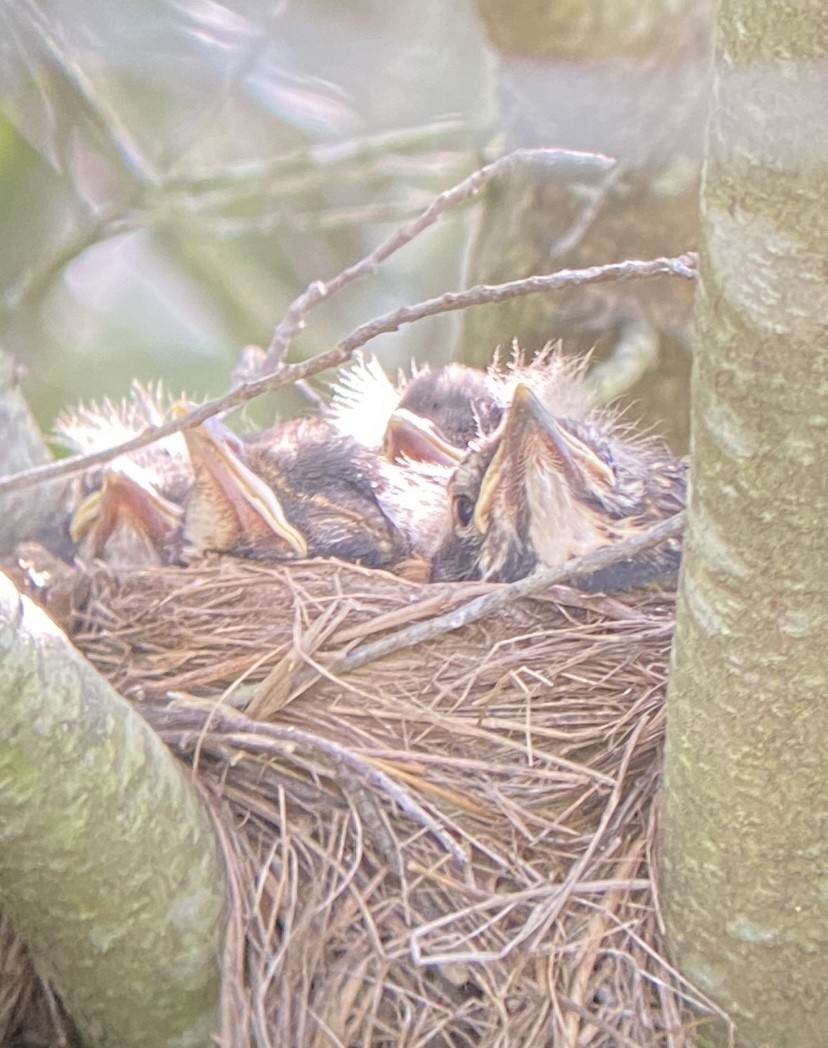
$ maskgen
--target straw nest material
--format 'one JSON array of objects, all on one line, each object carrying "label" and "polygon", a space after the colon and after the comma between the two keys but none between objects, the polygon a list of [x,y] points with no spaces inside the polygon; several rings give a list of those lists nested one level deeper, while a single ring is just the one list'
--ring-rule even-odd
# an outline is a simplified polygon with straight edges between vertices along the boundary
[{"label": "straw nest material", "polygon": [[627,602],[559,588],[451,632],[373,659],[365,644],[458,605],[492,586],[419,584],[334,561],[272,566],[215,559],[196,567],[118,573],[98,566],[55,587],[50,605],[81,649],[140,710],[179,758],[196,764],[217,821],[230,872],[232,905],[224,968],[223,1044],[321,1046],[689,1046],[699,1018],[697,999],[665,962],[653,880],[656,801],[664,723],[663,700],[674,614],[672,594],[646,592]]}]

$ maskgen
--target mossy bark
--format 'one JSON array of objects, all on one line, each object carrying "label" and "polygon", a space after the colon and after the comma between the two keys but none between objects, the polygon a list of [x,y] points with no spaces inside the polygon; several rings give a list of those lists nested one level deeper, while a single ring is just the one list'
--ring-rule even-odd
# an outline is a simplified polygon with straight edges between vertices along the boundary
[{"label": "mossy bark", "polygon": [[183,771],[149,727],[72,648],[50,619],[0,575],[0,692],[3,712],[0,738],[0,905],[32,950],[41,971],[52,979],[85,1040],[91,1045],[143,1048],[207,1046],[218,1023],[220,921],[224,900],[224,873],[210,819]]},{"label": "mossy bark", "polygon": [[708,139],[702,211],[703,233],[693,384],[693,490],[680,591],[674,662],[669,691],[662,854],[662,902],[679,967],[734,1017],[743,1038],[773,1048],[822,1048],[828,1029],[828,569],[824,523],[828,514],[828,287],[826,268],[828,178],[824,107],[828,91],[828,12],[822,0],[767,4],[758,0],[729,0],[720,6],[714,98]]},{"label": "mossy bark", "polygon": [[[68,485],[66,481],[56,481],[0,496],[0,556],[10,555],[21,539],[40,539],[57,551],[67,552],[65,498]],[[7,475],[49,462],[51,455],[20,391],[18,369],[13,359],[0,348],[0,475]]]}]

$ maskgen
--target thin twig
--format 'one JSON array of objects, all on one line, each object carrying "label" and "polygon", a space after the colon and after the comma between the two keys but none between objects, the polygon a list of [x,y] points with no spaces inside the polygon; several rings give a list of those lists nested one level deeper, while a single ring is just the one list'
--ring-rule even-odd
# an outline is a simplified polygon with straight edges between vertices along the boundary
[{"label": "thin twig", "polygon": [[218,168],[185,173],[173,173],[164,179],[164,190],[185,193],[189,196],[211,194],[225,190],[245,189],[265,183],[276,183],[280,191],[284,180],[311,170],[325,168],[341,170],[345,164],[365,167],[365,163],[388,155],[431,151],[447,152],[468,151],[468,126],[463,120],[452,118],[439,118],[430,123],[312,145],[283,154],[266,161],[246,160],[234,163],[223,161]]},{"label": "thin twig", "polygon": [[682,511],[641,533],[615,544],[601,548],[557,566],[542,570],[471,600],[450,612],[422,622],[417,622],[380,639],[362,644],[332,666],[331,671],[336,674],[343,674],[404,648],[412,647],[491,615],[540,590],[565,582],[576,576],[587,576],[640,554],[683,532],[686,525],[686,511]]},{"label": "thin twig", "polygon": [[548,256],[552,260],[561,259],[580,244],[599,215],[612,191],[629,169],[629,164],[617,164],[609,170],[589,198],[569,228],[550,246]]},{"label": "thin twig", "polygon": [[179,418],[145,429],[134,437],[110,448],[82,456],[76,456],[0,479],[0,494],[29,487],[59,477],[72,475],[126,453],[134,451],[170,434],[196,427],[215,415],[235,409],[261,395],[313,376],[322,371],[340,366],[349,360],[357,350],[374,338],[429,316],[505,300],[533,293],[556,291],[569,287],[623,280],[643,279],[672,274],[689,280],[696,276],[696,255],[689,253],[671,258],[661,257],[645,261],[633,260],[530,277],[497,285],[477,285],[465,291],[449,293],[395,310],[358,327],[332,349],[315,356],[242,383],[223,396],[207,401]]},{"label": "thin twig", "polygon": [[[345,768],[393,800],[404,814],[427,830],[452,857],[459,867],[466,867],[468,860],[462,848],[413,797],[367,758],[334,741],[292,726],[254,721],[241,714],[228,711],[212,705],[205,708],[214,731],[221,731],[223,743],[260,756],[263,750],[263,736],[292,748],[303,747],[313,752],[325,754],[339,773]],[[194,702],[190,708],[198,709]]]},{"label": "thin twig", "polygon": [[437,196],[417,218],[398,229],[366,256],[327,282],[315,281],[290,304],[282,320],[274,331],[263,367],[269,372],[281,364],[285,351],[295,335],[304,325],[307,314],[318,304],[361,276],[374,273],[380,264],[434,223],[450,208],[478,193],[489,181],[509,170],[529,164],[542,164],[545,169],[557,169],[569,173],[573,171],[606,172],[616,164],[614,160],[603,155],[555,149],[521,149],[504,156],[477,170],[461,182]]}]

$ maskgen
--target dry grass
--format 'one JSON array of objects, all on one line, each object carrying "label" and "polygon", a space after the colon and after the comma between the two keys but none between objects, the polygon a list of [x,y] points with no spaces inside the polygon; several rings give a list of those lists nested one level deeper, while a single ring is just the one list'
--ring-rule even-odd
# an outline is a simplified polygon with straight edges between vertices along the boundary
[{"label": "dry grass", "polygon": [[195,765],[218,825],[230,871],[232,902],[225,961],[223,1046],[513,1046],[679,1048],[692,1043],[698,999],[665,963],[652,874],[664,713],[663,698],[673,619],[672,594],[643,593],[630,603],[558,589],[484,620],[345,672],[358,645],[436,614],[488,588],[476,584],[427,586],[351,566],[321,562],[279,567],[217,561],[194,568],[118,574],[96,568],[52,603],[78,645],[140,710],[180,758]]},{"label": "dry grass", "polygon": [[0,1044],[6,1048],[80,1048],[80,1040],[48,981],[40,976],[25,945],[16,935],[7,917],[0,913]]}]

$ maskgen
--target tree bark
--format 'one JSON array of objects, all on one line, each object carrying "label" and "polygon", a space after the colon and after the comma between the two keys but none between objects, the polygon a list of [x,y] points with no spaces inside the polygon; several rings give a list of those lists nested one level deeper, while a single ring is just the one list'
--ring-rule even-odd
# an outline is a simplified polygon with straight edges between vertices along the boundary
[{"label": "tree bark", "polygon": [[143,1048],[206,1046],[216,1028],[219,979],[220,918],[224,902],[224,872],[209,817],[182,770],[149,727],[70,645],[49,618],[0,575],[0,693],[3,697],[3,720],[0,740],[0,904],[32,950],[40,969],[52,979],[85,1040],[91,1045]]},{"label": "tree bark", "polygon": [[[686,252],[697,245],[697,209],[709,52],[709,6],[706,0],[630,0],[609,4],[601,0],[574,0],[553,4],[527,0],[477,0],[489,38],[499,55],[499,103],[505,148],[545,146],[602,153],[618,160],[615,169],[601,176],[554,178],[540,168],[522,171],[487,187],[469,257],[467,283],[496,283],[536,273]],[[547,296],[535,295],[466,312],[459,357],[485,365],[497,344],[506,349],[516,337],[529,352],[560,338],[567,352],[596,351],[595,360],[606,364],[594,372],[601,397],[608,400],[632,388],[637,414],[661,425],[678,450],[686,450],[691,286],[667,279],[636,288],[608,285]]]},{"label": "tree bark", "polygon": [[[65,503],[68,486],[64,480],[40,485],[0,497],[0,556],[7,556],[13,553],[16,544],[23,539],[39,539],[57,552],[68,553]],[[13,359],[0,348],[0,474],[8,475],[48,462],[51,456],[19,388],[17,367]]]},{"label": "tree bark", "polygon": [[727,0],[720,6],[713,101],[702,204],[703,235],[693,382],[692,487],[668,708],[661,875],[665,919],[680,969],[736,1019],[741,1036],[771,1048],[822,1048],[828,1029],[828,780],[826,773],[828,746],[828,573],[825,541],[828,489],[825,449],[828,394],[828,282],[826,276],[828,173],[824,108],[828,90],[828,18],[823,0],[766,4],[760,0]]}]

